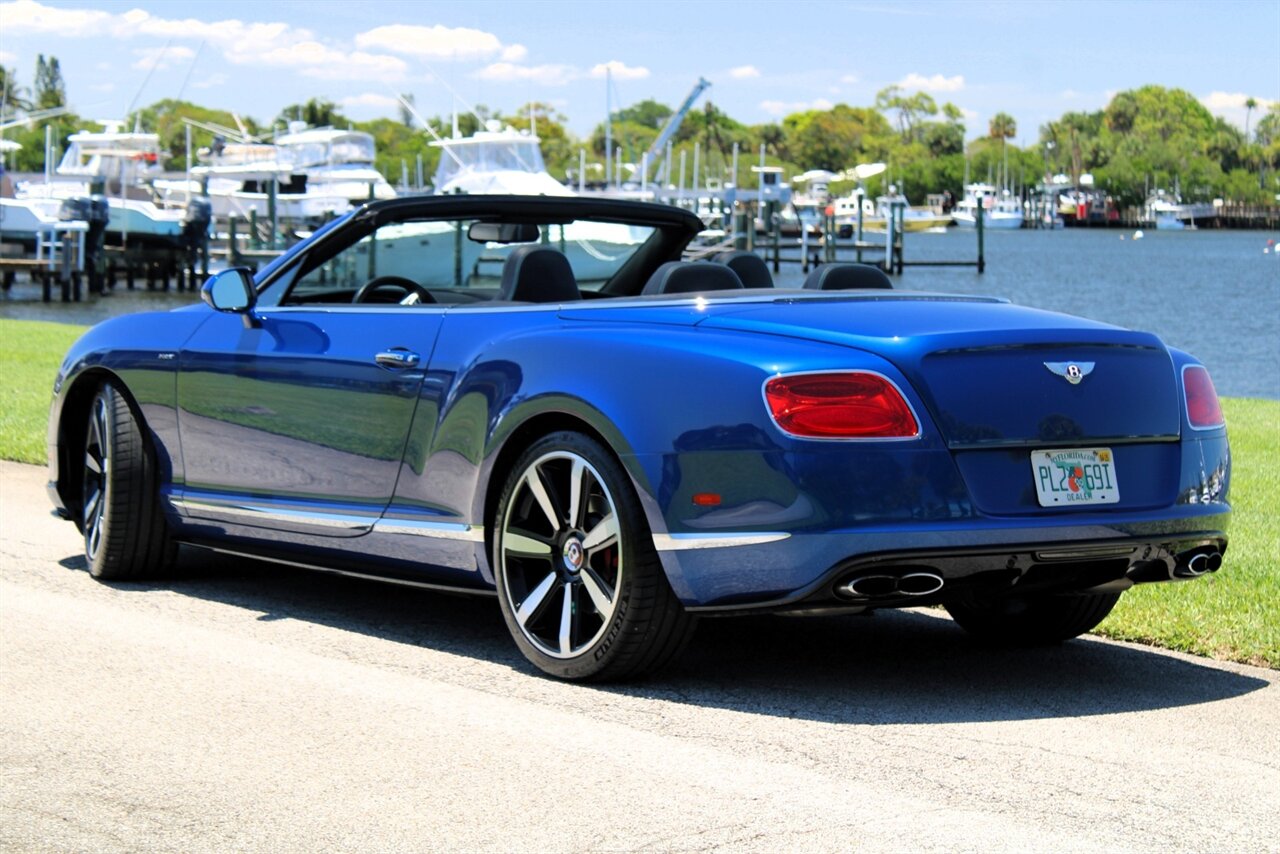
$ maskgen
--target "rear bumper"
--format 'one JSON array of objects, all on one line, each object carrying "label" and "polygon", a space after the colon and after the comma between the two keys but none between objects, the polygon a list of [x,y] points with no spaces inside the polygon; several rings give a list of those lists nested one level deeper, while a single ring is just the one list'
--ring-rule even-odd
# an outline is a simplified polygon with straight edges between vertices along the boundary
[{"label": "rear bumper", "polygon": [[[937,599],[960,583],[988,573],[1003,573],[1010,579],[1056,575],[1079,590],[1127,577],[1134,583],[1174,579],[1178,559],[1196,549],[1225,551],[1230,513],[1227,504],[1179,506],[1176,512],[1086,516],[1037,520],[984,520],[979,524],[933,523],[793,534],[772,541],[720,548],[665,549],[658,552],[672,586],[687,609],[698,611],[782,610],[819,601],[842,602],[831,589],[843,579],[864,571],[927,566],[946,582]],[[875,607],[925,604],[920,599],[909,597],[900,602],[877,601]]]}]

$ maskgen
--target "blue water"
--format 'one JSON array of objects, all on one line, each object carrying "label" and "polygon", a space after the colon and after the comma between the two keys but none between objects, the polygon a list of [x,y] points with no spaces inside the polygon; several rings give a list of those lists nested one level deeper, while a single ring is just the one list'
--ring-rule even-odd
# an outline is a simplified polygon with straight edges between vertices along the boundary
[{"label": "blue water", "polygon": [[[974,268],[908,268],[894,286],[909,289],[999,296],[1020,304],[1082,316],[1120,326],[1154,332],[1168,344],[1193,353],[1208,366],[1220,395],[1280,399],[1280,254],[1263,252],[1269,238],[1280,245],[1280,233],[1225,231],[1148,232],[1135,242],[1130,231],[1070,229],[1053,231],[988,232],[985,236],[987,268],[980,276]],[[907,234],[903,250],[907,261],[976,259],[976,233],[953,228],[944,234]],[[780,284],[798,284],[804,279],[796,266],[784,266]]]},{"label": "blue water", "polygon": [[[1078,315],[1130,328],[1152,331],[1169,344],[1195,354],[1209,367],[1220,395],[1280,399],[1280,254],[1263,252],[1269,238],[1280,243],[1280,233],[1241,231],[1148,232],[1136,242],[1128,231],[1072,230],[986,233],[986,272],[980,276],[973,268],[909,268],[894,284],[906,289],[1001,296],[1021,304]],[[88,324],[118,313],[179,307],[197,300],[195,293],[128,292],[121,283],[113,295],[76,305],[40,304],[38,289],[20,283],[7,295],[0,295],[0,316]],[[946,234],[908,234],[904,248],[907,260],[955,260],[976,258],[976,235],[971,231],[952,229]],[[798,286],[804,278],[797,265],[784,265],[778,284]]]}]

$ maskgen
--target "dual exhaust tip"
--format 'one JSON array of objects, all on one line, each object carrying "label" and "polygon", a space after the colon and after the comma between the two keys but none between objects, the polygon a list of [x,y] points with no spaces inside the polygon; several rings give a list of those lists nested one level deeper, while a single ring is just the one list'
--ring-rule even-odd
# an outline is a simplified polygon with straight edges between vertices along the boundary
[{"label": "dual exhaust tip", "polygon": [[935,572],[925,571],[914,571],[897,575],[885,574],[873,574],[857,576],[837,585],[836,592],[847,597],[858,599],[879,599],[924,596],[938,592],[945,584],[944,579]]},{"label": "dual exhaust tip", "polygon": [[1173,576],[1181,578],[1192,578],[1217,571],[1222,565],[1222,553],[1215,549],[1208,549],[1180,556],[1173,571]]}]

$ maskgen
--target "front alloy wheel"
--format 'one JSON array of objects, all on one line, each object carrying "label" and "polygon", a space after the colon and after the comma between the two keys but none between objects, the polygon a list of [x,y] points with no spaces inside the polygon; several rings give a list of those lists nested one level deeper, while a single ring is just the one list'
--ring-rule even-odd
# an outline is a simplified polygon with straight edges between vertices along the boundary
[{"label": "front alloy wheel", "polygon": [[517,462],[500,501],[494,563],[503,615],[518,645],[531,662],[552,675],[573,679],[601,679],[637,675],[663,665],[682,647],[694,623],[674,598],[661,568],[636,499],[619,463],[594,440],[576,433],[556,433],[536,443]]}]

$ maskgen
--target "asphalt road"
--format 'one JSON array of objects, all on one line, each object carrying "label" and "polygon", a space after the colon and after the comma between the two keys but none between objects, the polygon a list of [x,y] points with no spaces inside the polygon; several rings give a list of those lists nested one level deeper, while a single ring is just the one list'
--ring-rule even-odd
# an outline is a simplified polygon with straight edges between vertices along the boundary
[{"label": "asphalt road", "polygon": [[946,619],[924,612],[823,619],[769,618],[704,621],[690,650],[673,668],[648,683],[622,687],[574,687],[539,677],[518,657],[493,603],[336,578],[189,551],[182,576],[160,583],[98,583],[88,577],[75,528],[50,517],[39,468],[0,462],[0,848],[7,851],[412,851],[823,850],[1280,851],[1280,673],[1088,638],[1048,650],[1004,652],[977,647]]}]

